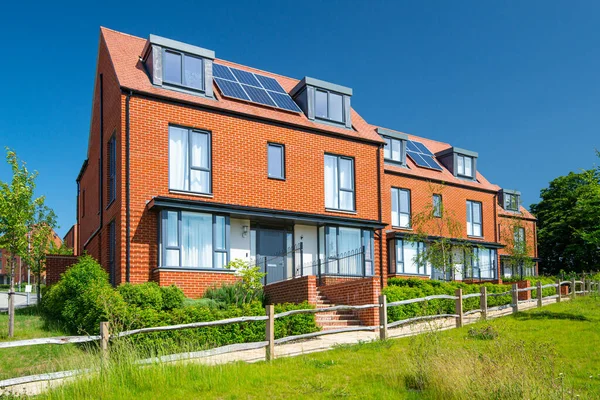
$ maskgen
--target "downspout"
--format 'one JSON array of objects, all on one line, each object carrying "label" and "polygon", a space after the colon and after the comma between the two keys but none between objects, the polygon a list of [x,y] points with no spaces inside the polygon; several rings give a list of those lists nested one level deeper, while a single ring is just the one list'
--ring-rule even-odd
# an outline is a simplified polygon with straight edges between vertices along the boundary
[{"label": "downspout", "polygon": [[101,72],[99,76],[100,80],[100,145],[99,180],[100,189],[99,192],[99,222],[98,233],[99,237],[98,241],[99,255],[99,261],[102,266],[102,238],[103,216],[103,194],[104,188],[103,177],[104,167],[103,169],[104,153],[104,126],[103,103],[104,99],[103,92],[103,75]]},{"label": "downspout", "polygon": [[[499,227],[497,222],[498,204],[498,195],[494,193],[493,211],[494,209],[494,228],[495,242],[499,243],[500,240],[499,235]],[[498,281],[499,283],[500,281],[500,256],[499,251],[496,251],[496,274]]]},{"label": "downspout", "polygon": [[[382,202],[381,189],[381,163],[380,154],[382,145],[377,147],[377,177],[378,199],[378,219],[381,224],[382,222],[382,207],[381,200]],[[384,276],[383,253],[383,240],[384,228],[381,228],[379,238],[379,254],[380,276],[380,283],[382,290],[384,286]]]},{"label": "downspout", "polygon": [[126,169],[126,282],[130,283],[130,256],[131,252],[130,235],[131,228],[130,221],[130,100],[132,93],[130,90],[126,98]]}]

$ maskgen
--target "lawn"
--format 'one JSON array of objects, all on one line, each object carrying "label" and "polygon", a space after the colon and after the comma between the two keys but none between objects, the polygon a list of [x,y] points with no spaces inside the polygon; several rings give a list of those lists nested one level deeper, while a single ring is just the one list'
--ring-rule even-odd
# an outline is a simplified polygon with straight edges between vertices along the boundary
[{"label": "lawn", "polygon": [[[5,349],[0,349],[0,380],[16,377],[63,370],[72,366],[80,365],[93,356],[80,345],[39,345]],[[15,321],[15,336],[12,340],[19,340],[55,336],[62,336],[66,334],[55,328],[48,328],[37,314],[35,307],[16,310]],[[8,340],[8,317],[6,313],[0,313],[0,342]]]},{"label": "lawn", "polygon": [[56,399],[86,398],[103,399],[140,398],[149,399],[197,399],[320,398],[346,397],[351,398],[462,399],[543,399],[600,398],[600,354],[597,350],[600,339],[600,298],[590,297],[561,303],[503,318],[467,326],[461,329],[425,334],[414,337],[342,347],[326,352],[253,364],[236,363],[218,366],[191,364],[154,365],[140,368],[127,362],[113,363],[106,373],[94,375],[48,392],[41,398]]}]

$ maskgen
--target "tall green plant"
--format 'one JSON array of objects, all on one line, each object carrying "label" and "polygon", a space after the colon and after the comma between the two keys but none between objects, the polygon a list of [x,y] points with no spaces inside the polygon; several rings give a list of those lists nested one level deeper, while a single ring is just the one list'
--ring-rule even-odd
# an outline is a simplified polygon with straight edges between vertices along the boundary
[{"label": "tall green plant", "polygon": [[0,248],[5,248],[9,256],[9,275],[10,285],[8,297],[9,319],[8,336],[13,338],[14,332],[14,275],[17,256],[26,257],[29,243],[28,235],[36,221],[36,211],[44,207],[45,196],[34,198],[35,180],[38,172],[30,173],[24,162],[19,160],[15,152],[8,149],[6,159],[12,171],[12,179],[10,183],[0,182]]}]

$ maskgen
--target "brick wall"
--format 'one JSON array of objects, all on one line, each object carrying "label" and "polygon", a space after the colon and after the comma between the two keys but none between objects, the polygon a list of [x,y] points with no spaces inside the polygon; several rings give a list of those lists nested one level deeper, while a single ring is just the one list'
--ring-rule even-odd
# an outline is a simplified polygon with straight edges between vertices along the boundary
[{"label": "brick wall", "polygon": [[156,282],[161,286],[166,286],[175,285],[183,291],[187,298],[201,298],[207,289],[211,287],[220,286],[225,283],[234,283],[239,278],[233,273],[228,272],[220,273],[189,271],[155,270],[152,274],[152,280]]},{"label": "brick wall", "polygon": [[[358,278],[341,278],[323,277],[322,284],[318,290],[327,297],[333,304],[340,305],[355,305],[374,304],[378,303],[378,297],[380,293],[380,277]],[[379,312],[377,308],[362,310],[354,312],[360,319],[362,324],[370,326],[378,325],[379,321]]]},{"label": "brick wall", "polygon": [[55,283],[60,279],[60,275],[66,271],[70,267],[78,261],[78,256],[58,255],[52,255],[48,254],[46,257],[46,285],[51,285]]},{"label": "brick wall", "polygon": [[[519,292],[518,295],[518,299],[519,301],[530,300],[531,298],[531,291],[527,291],[523,292]],[[519,289],[522,289],[531,287],[531,282],[528,280],[524,280],[526,281],[522,281],[516,282]]]},{"label": "brick wall", "polygon": [[300,303],[307,300],[309,304],[316,305],[316,276],[305,276],[301,277],[274,283],[265,286],[264,291],[269,304],[279,304],[288,302],[293,303]]}]

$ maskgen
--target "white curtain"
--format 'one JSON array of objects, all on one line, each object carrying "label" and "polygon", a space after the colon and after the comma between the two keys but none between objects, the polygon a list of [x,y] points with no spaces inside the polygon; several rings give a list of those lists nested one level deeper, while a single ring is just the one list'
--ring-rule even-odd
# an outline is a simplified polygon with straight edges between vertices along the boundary
[{"label": "white curtain", "polygon": [[481,204],[479,203],[474,202],[472,206],[473,214],[473,235],[476,236],[482,236],[481,227]]},{"label": "white curtain", "polygon": [[338,196],[337,167],[337,158],[333,156],[325,155],[325,206],[328,208],[338,208]]},{"label": "white curtain", "polygon": [[340,158],[339,162],[340,170],[340,180],[339,184],[340,188],[346,190],[340,191],[340,204],[339,208],[345,210],[352,210],[354,207],[353,179],[353,164],[352,160]]},{"label": "white curtain", "polygon": [[[208,169],[209,165],[208,146],[209,148],[208,135],[200,132],[193,132],[191,135],[191,166],[197,168],[204,168]],[[207,171],[192,170],[190,178],[190,190],[195,192],[206,193],[210,193],[210,173]]]},{"label": "white curtain", "polygon": [[182,266],[189,267],[212,268],[213,264],[212,261],[212,215],[206,214],[182,212]]},{"label": "white curtain", "polygon": [[[361,230],[358,229],[339,227],[338,248],[338,253],[340,256],[345,253],[354,252],[361,247]],[[362,265],[358,256],[348,256],[339,261],[340,265],[340,272],[347,274],[356,275],[362,274]]]},{"label": "white curtain", "polygon": [[399,208],[400,214],[400,225],[398,226],[405,227],[410,227],[410,199],[409,192],[405,190],[400,190]]},{"label": "white curtain", "polygon": [[404,241],[404,272],[406,273],[415,274],[419,273],[417,265],[416,259],[418,252],[418,245],[416,242],[408,241]]},{"label": "white curtain", "polygon": [[187,183],[189,180],[189,168],[187,163],[188,141],[188,130],[175,127],[169,127],[169,188],[179,190],[188,190]]},{"label": "white curtain", "polygon": [[398,189],[393,188],[391,189],[392,205],[392,225],[395,226],[402,226],[400,225],[399,212],[399,208],[398,199],[399,201]]}]

